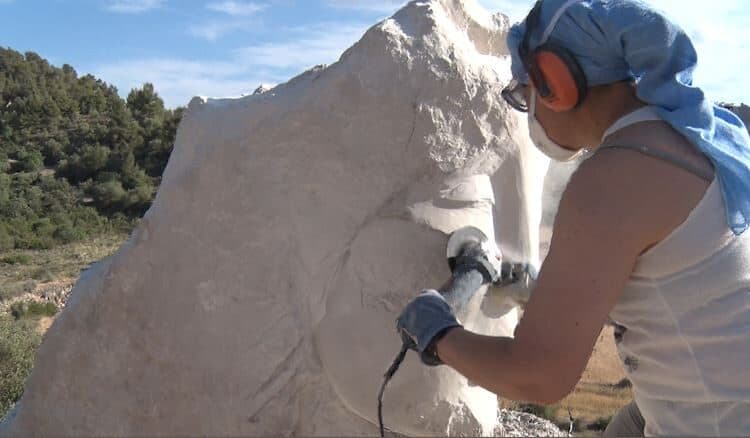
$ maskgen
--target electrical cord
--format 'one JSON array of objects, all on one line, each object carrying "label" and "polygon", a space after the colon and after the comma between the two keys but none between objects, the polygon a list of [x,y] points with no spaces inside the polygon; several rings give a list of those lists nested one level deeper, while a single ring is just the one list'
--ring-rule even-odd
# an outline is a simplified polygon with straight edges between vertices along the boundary
[{"label": "electrical cord", "polygon": [[385,388],[388,383],[397,371],[404,360],[406,355],[409,350],[409,346],[405,341],[400,351],[393,362],[384,375],[384,379],[378,395],[378,416],[380,435],[381,438],[385,438],[385,433],[382,412],[382,400]]},{"label": "electrical cord", "polygon": [[[528,281],[529,275],[528,265],[520,264],[504,263],[501,268],[501,272],[494,272],[494,268],[481,251],[479,255],[464,261],[462,268],[457,270],[452,265],[452,280],[446,290],[441,292],[453,309],[460,309],[470,300],[483,284],[496,280],[500,287],[515,283],[523,279]],[[413,341],[406,337],[402,336],[402,347],[395,359],[384,375],[384,379],[378,395],[378,419],[381,438],[385,438],[385,430],[382,412],[384,390],[404,360],[407,353],[413,346]]]}]

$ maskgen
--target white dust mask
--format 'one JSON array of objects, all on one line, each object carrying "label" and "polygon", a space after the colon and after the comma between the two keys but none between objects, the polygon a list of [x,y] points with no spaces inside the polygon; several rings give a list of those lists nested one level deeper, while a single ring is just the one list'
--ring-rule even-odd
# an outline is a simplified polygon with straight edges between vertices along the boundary
[{"label": "white dust mask", "polygon": [[535,146],[545,155],[554,161],[565,162],[571,161],[581,156],[586,153],[585,149],[575,150],[571,150],[563,147],[550,139],[543,127],[535,117],[536,101],[536,92],[532,85],[528,115],[528,121],[530,137]]}]

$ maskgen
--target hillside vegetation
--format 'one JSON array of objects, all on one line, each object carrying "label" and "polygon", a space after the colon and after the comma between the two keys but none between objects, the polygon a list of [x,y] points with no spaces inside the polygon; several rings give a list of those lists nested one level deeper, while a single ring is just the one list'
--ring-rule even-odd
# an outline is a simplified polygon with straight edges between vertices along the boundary
[{"label": "hillside vegetation", "polygon": [[79,76],[71,66],[54,67],[35,53],[22,53],[0,47],[0,251],[15,249],[46,249],[114,228],[127,228],[148,209],[173,146],[176,129],[183,109],[168,110],[150,83],[131,91],[124,101],[114,87],[90,75]]}]

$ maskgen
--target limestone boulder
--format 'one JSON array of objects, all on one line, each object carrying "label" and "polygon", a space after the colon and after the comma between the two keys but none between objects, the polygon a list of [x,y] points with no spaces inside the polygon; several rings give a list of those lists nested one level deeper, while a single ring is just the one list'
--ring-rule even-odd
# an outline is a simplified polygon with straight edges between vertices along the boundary
[{"label": "limestone boulder", "polygon": [[[509,23],[503,14],[490,14],[471,0],[425,0],[413,2],[372,28],[333,65],[313,69],[285,83],[239,99],[193,99],[180,125],[175,146],[153,205],[125,245],[115,255],[91,267],[78,282],[64,311],[46,335],[22,399],[0,427],[0,435],[213,436],[241,435],[366,436],[376,435],[376,397],[382,376],[401,345],[393,324],[402,307],[423,288],[440,286],[450,274],[444,257],[447,234],[465,225],[478,226],[494,237],[508,257],[538,263],[542,188],[547,162],[529,143],[525,122],[502,101],[499,93],[510,77],[505,39]],[[411,353],[385,395],[385,422],[392,431],[406,435],[494,435],[504,431],[497,398],[446,367],[426,368]],[[520,312],[506,303],[487,304],[480,293],[460,316],[469,328],[488,334],[511,336]],[[548,432],[531,427],[519,433],[537,436]]]}]

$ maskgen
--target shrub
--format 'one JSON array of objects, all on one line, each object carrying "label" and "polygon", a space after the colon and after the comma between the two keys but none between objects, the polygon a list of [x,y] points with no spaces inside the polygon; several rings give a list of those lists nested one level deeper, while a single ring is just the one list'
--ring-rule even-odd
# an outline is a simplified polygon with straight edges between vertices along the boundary
[{"label": "shrub", "polygon": [[12,254],[3,257],[0,261],[7,264],[14,265],[18,264],[19,265],[25,265],[31,263],[32,259],[29,255],[20,253]]},{"label": "shrub", "polygon": [[622,389],[631,388],[632,384],[628,378],[623,378],[617,383],[612,386],[616,389]]},{"label": "shrub", "polygon": [[16,247],[22,249],[28,249],[37,250],[50,249],[55,246],[55,242],[51,235],[43,236],[36,236],[33,235],[29,236],[25,236],[22,238],[16,240]]},{"label": "shrub", "polygon": [[31,273],[31,278],[38,281],[45,283],[45,282],[49,282],[54,280],[54,275],[48,270],[44,268],[38,268]]},{"label": "shrub", "polygon": [[42,148],[43,153],[44,157],[44,164],[50,166],[55,166],[59,161],[65,157],[64,147],[61,143],[54,139],[48,139],[44,144]]},{"label": "shrub", "polygon": [[99,208],[106,211],[114,211],[121,207],[124,203],[127,194],[119,181],[115,180],[113,181],[108,181],[96,184],[93,188],[92,193],[97,206]]},{"label": "shrub", "polygon": [[597,431],[604,431],[612,420],[612,416],[608,416],[610,417],[600,417],[590,424],[586,427],[590,430]]},{"label": "shrub", "polygon": [[20,282],[3,285],[0,289],[0,301],[12,299],[25,293],[29,293],[34,291],[36,287],[36,282],[32,280]]},{"label": "shrub", "polygon": [[54,303],[50,302],[27,301],[23,302],[17,302],[10,306],[10,314],[17,320],[25,318],[36,318],[44,316],[51,317],[57,313],[57,307]]},{"label": "shrub", "polygon": [[18,400],[22,394],[25,381],[32,368],[35,351],[42,340],[36,330],[36,323],[32,321],[15,321],[7,317],[0,316],[0,419]]},{"label": "shrub", "polygon": [[11,169],[11,167],[7,153],[4,151],[0,150],[0,173],[6,172]]},{"label": "shrub", "polygon": [[2,224],[0,224],[0,251],[7,251],[13,249],[15,246],[15,238],[9,234],[7,228]]},{"label": "shrub", "polygon": [[54,232],[52,237],[59,242],[64,244],[73,242],[79,240],[83,239],[85,237],[85,233],[81,230],[73,226],[72,222],[63,222],[58,226]]},{"label": "shrub", "polygon": [[39,170],[43,167],[44,158],[39,151],[23,151],[18,153],[18,160],[12,168],[13,171],[20,172],[35,172]]},{"label": "shrub", "polygon": [[33,231],[36,236],[41,237],[51,237],[57,227],[52,223],[50,218],[44,217],[46,218],[41,218],[33,222],[31,226]]}]

